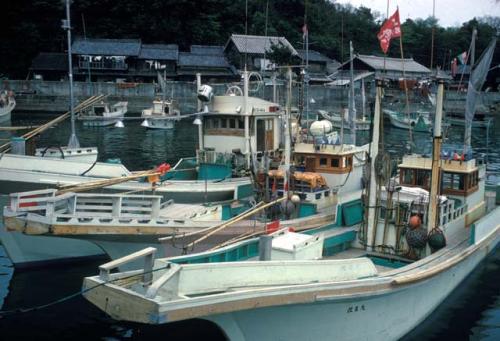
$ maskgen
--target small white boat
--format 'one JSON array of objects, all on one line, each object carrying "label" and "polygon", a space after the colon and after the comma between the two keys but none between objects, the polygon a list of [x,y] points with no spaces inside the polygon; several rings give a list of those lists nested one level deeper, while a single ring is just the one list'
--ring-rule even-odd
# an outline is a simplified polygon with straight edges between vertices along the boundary
[{"label": "small white boat", "polygon": [[10,120],[12,111],[15,107],[16,106],[16,102],[12,91],[3,91],[0,95],[0,122],[6,121]]},{"label": "small white boat", "polygon": [[98,153],[98,147],[84,147],[72,148],[65,146],[59,146],[55,147],[51,146],[44,148],[36,148],[35,153],[35,157],[49,158],[54,159],[63,159],[69,161],[76,161],[94,163],[97,161]]},{"label": "small white boat", "polygon": [[128,102],[124,101],[115,103],[116,104],[111,105],[105,101],[101,101],[92,105],[79,113],[77,119],[83,122],[84,126],[108,126],[113,125],[120,121],[122,121],[127,111]]},{"label": "small white boat", "polygon": [[[350,130],[350,124],[348,118],[346,110],[343,115],[339,113],[333,112],[335,113],[328,112],[324,110],[318,110],[318,114],[323,118],[329,120],[332,124],[333,127],[338,128],[342,128],[346,130]],[[371,121],[368,117],[364,116],[361,118],[356,118],[354,121],[356,131],[370,131]],[[342,116],[344,117],[342,122]]]},{"label": "small white boat", "polygon": [[411,128],[413,131],[420,132],[430,132],[432,129],[432,123],[430,117],[430,113],[422,111],[414,111],[410,112],[410,116],[403,112],[386,109],[383,109],[383,113],[389,118],[392,125],[393,126],[398,128],[407,130]]},{"label": "small white boat", "polygon": [[[473,119],[471,123],[471,128],[485,128],[483,129],[489,128],[493,125],[494,121],[493,116],[489,116],[483,112],[476,112]],[[465,127],[466,123],[465,122],[465,113],[451,112],[447,114],[447,118],[450,124],[457,126],[461,126]]]},{"label": "small white boat", "polygon": [[180,115],[180,111],[178,108],[178,103],[174,100],[155,100],[152,107],[148,109],[144,109],[141,116],[144,120],[141,125],[149,129],[173,129],[175,125],[175,122],[181,119]]}]

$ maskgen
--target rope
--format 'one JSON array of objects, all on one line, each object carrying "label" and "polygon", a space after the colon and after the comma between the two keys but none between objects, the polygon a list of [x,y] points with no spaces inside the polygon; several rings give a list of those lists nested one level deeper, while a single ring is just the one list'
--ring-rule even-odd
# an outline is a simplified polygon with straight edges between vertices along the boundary
[{"label": "rope", "polygon": [[7,310],[0,311],[0,318],[5,316],[9,316],[26,313],[50,307],[67,301],[84,294],[104,285],[127,279],[141,275],[152,273],[162,270],[166,270],[170,268],[170,265],[154,269],[149,271],[145,271],[139,274],[135,274],[106,281],[89,288],[83,289],[79,291],[47,303],[26,308],[19,308]]}]

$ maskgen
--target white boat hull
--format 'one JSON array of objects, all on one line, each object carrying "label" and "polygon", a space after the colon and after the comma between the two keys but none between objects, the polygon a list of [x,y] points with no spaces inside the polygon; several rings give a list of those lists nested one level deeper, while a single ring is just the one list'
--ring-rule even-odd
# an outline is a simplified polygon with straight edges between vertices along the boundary
[{"label": "white boat hull", "polygon": [[35,152],[35,156],[42,158],[63,159],[69,161],[75,161],[93,163],[97,161],[98,153],[97,147],[82,147],[78,148],[60,147],[50,147],[48,148],[37,148]]},{"label": "white boat hull", "polygon": [[427,280],[410,285],[397,287],[391,286],[374,294],[330,297],[318,295],[314,303],[253,309],[227,314],[214,315],[206,318],[219,326],[230,340],[387,340],[396,340],[404,336],[426,319],[441,303],[477,266],[499,242],[498,234],[492,241],[455,266]]},{"label": "white boat hull", "polygon": [[176,120],[175,119],[159,118],[148,118],[143,122],[143,126],[144,126],[149,129],[161,129],[165,130],[174,129]]},{"label": "white boat hull", "polygon": [[[26,268],[39,267],[50,263],[71,262],[93,258],[102,258],[106,257],[105,253],[97,246],[91,242],[64,238],[60,238],[37,236],[31,236],[25,235],[19,232],[7,232],[1,222],[0,224],[0,240],[9,257],[15,268]],[[0,202],[5,206],[7,197],[1,197]]]}]

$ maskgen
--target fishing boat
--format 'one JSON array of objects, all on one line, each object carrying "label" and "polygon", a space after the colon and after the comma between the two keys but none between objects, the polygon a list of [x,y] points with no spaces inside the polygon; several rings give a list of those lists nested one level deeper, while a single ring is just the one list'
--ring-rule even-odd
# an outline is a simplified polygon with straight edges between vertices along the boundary
[{"label": "fishing boat", "polygon": [[[349,225],[359,223],[362,218],[361,199],[362,185],[359,179],[362,175],[368,146],[340,145],[331,143],[321,134],[330,133],[324,127],[316,129],[317,124],[313,123],[310,131],[316,138],[312,141],[296,142],[294,156],[296,171],[289,172],[291,135],[285,132],[285,166],[263,174],[266,183],[259,182],[259,187],[270,190],[264,196],[270,199],[251,210],[238,215],[249,206],[243,202],[249,190],[238,188],[232,201],[220,208],[221,215],[218,223],[224,227],[208,241],[203,235],[199,238],[206,241],[197,250],[228,242],[252,234],[266,233],[270,226],[298,226],[303,229],[321,226],[334,218],[342,208],[351,212]],[[11,193],[11,204],[4,209],[4,219],[8,229],[30,235],[63,236],[91,241],[98,245],[113,259],[118,258],[147,246],[157,245],[161,243],[158,237],[174,236],[178,246],[184,243],[184,247],[163,247],[158,256],[174,255],[199,243],[190,240],[202,232],[213,233],[210,228],[213,221],[199,223],[185,218],[158,219],[158,215],[150,206],[138,217],[122,217],[115,212],[122,212],[121,203],[130,199],[128,194],[117,194],[113,198],[100,194],[76,194],[64,193],[56,195],[56,191]],[[26,202],[31,202],[32,197],[42,197],[35,207],[26,206]],[[236,104],[231,101],[235,96],[221,98],[228,108]],[[92,197],[94,201],[89,207],[79,203],[79,196],[84,203]],[[291,107],[284,114],[284,122],[290,122]],[[236,221],[223,222],[237,215]],[[155,194],[161,194],[161,186],[155,190]],[[261,118],[269,115],[262,111]],[[155,207],[164,207],[159,202]],[[93,210],[98,210],[99,214],[95,215]],[[269,207],[272,211],[263,211]],[[108,204],[113,201],[113,208]]]},{"label": "fishing boat", "polygon": [[[488,129],[493,126],[494,122],[494,117],[489,115],[487,113],[477,111],[474,116],[474,120],[472,122],[472,128],[479,128]],[[447,112],[447,118],[451,125],[457,126],[461,126],[465,127],[466,123],[465,117],[465,113],[461,113],[457,111]]]},{"label": "fishing boat", "polygon": [[397,128],[404,129],[411,129],[416,132],[430,132],[432,128],[432,124],[429,112],[423,111],[411,111],[409,115],[403,112],[387,109],[383,109],[383,113],[390,119],[391,125]]},{"label": "fishing boat", "polygon": [[0,95],[0,122],[6,121],[10,120],[12,111],[15,107],[16,106],[16,102],[13,94],[12,91],[3,91]]},{"label": "fishing boat", "polygon": [[86,109],[81,111],[78,115],[77,119],[83,122],[83,126],[110,126],[122,121],[127,111],[128,102],[118,102],[112,105],[105,101],[101,101],[92,105]]},{"label": "fishing boat", "polygon": [[[319,117],[329,120],[332,123],[333,127],[341,129],[350,130],[350,126],[349,122],[348,113],[346,110],[343,110],[342,113],[332,112],[328,112],[324,110],[318,110],[317,112]],[[355,119],[354,123],[356,131],[370,131],[371,121],[368,117],[364,116],[363,117]]]},{"label": "fishing boat", "polygon": [[[84,297],[115,319],[148,324],[162,324],[197,318],[210,321],[232,340],[311,339],[369,339],[394,340],[404,336],[428,317],[500,242],[500,208],[490,201],[486,205],[484,195],[484,165],[472,158],[458,161],[441,159],[441,127],[443,83],[439,85],[432,158],[420,154],[403,157],[398,182],[385,182],[383,156],[378,155],[378,130],[380,119],[381,82],[377,82],[373,139],[370,152],[370,184],[368,188],[365,220],[353,228],[345,228],[337,223],[308,233],[280,233],[269,238],[252,239],[211,252],[175,258],[153,259],[155,248],[149,248],[100,266],[99,275],[85,278],[83,288]],[[126,272],[112,272],[116,267],[144,259],[142,268]]]},{"label": "fishing boat", "polygon": [[166,71],[164,71],[164,75],[162,77],[158,72],[158,83],[162,92],[162,97],[154,100],[151,108],[145,109],[142,112],[141,117],[144,118],[141,126],[151,129],[173,129],[177,120],[181,120],[181,115],[178,104],[173,98],[173,86],[170,100],[166,98]]},{"label": "fishing boat", "polygon": [[154,100],[152,108],[144,109],[142,112],[141,116],[144,120],[140,125],[149,129],[173,129],[175,125],[175,122],[181,119],[180,114],[180,110],[178,109],[178,105],[176,101],[171,99],[166,100]]}]

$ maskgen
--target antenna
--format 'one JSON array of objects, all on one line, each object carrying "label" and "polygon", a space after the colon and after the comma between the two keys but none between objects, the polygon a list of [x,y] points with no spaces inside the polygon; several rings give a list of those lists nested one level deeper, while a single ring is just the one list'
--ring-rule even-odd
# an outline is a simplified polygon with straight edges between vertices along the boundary
[{"label": "antenna", "polygon": [[66,19],[62,21],[62,28],[67,31],[68,53],[68,71],[70,90],[70,101],[71,123],[71,135],[68,144],[68,148],[79,148],[80,145],[75,131],[75,120],[74,105],[73,82],[72,62],[71,39],[71,32],[70,9],[70,0],[66,0]]}]

